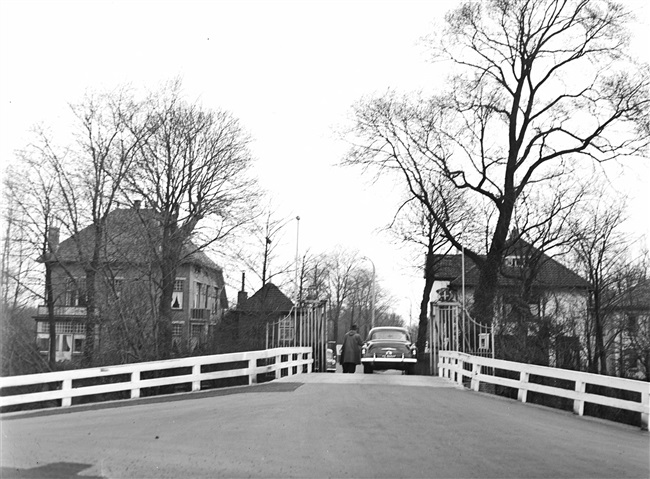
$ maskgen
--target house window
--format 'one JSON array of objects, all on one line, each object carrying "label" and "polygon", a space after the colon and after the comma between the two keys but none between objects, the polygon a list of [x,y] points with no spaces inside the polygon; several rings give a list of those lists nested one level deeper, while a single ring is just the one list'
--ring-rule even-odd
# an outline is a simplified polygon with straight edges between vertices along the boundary
[{"label": "house window", "polygon": [[194,294],[193,301],[193,308],[197,309],[198,307],[199,309],[200,299],[200,294],[201,286],[202,286],[200,282],[195,282]]},{"label": "house window", "polygon": [[86,283],[85,278],[77,278],[75,279],[68,279],[66,283],[65,306],[86,306],[87,302]]},{"label": "house window", "polygon": [[522,257],[518,256],[507,256],[504,260],[504,264],[506,267],[519,268],[523,267],[524,265],[524,260]]},{"label": "house window", "polygon": [[294,337],[294,333],[293,322],[290,317],[284,317],[279,323],[279,340],[282,342],[289,342],[293,341]]},{"label": "house window", "polygon": [[74,339],[74,348],[73,352],[76,354],[79,354],[83,352],[85,337],[75,336]]},{"label": "house window", "polygon": [[190,348],[193,350],[201,343],[204,336],[205,330],[205,325],[200,323],[192,323],[190,327]]},{"label": "house window", "polygon": [[171,309],[179,310],[183,310],[183,299],[184,283],[184,279],[180,278],[176,278],[174,283],[174,287],[172,297],[172,304]]},{"label": "house window", "polygon": [[211,290],[211,296],[212,294],[210,308],[215,314],[218,310],[218,306],[219,288],[217,287],[212,287]]},{"label": "house window", "polygon": [[208,309],[208,285],[196,281],[195,286],[194,297],[194,301],[193,308],[198,309]]},{"label": "house window", "polygon": [[200,323],[195,323],[191,324],[191,336],[193,339],[195,338],[199,340],[204,336],[205,330],[205,325]]},{"label": "house window", "polygon": [[[72,355],[79,355],[83,353],[85,338],[85,326],[83,323],[63,322],[56,322],[55,348],[57,361],[72,359]],[[38,322],[37,327],[37,344],[38,348],[41,353],[48,353],[50,341],[49,326],[47,322]]]},{"label": "house window", "polygon": [[182,335],[183,327],[183,323],[173,323],[172,326],[172,336],[177,337],[183,336]]},{"label": "house window", "polygon": [[39,336],[37,339],[37,346],[40,352],[48,352],[49,350],[49,336]]},{"label": "house window", "polygon": [[183,330],[183,322],[173,322],[172,325],[172,348],[180,348],[182,342]]}]

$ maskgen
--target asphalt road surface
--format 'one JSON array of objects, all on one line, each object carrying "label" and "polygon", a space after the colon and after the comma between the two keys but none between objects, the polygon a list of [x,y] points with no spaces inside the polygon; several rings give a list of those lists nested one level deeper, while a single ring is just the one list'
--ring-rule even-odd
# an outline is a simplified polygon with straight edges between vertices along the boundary
[{"label": "asphalt road surface", "polygon": [[633,427],[575,416],[567,413],[465,390],[439,378],[382,374],[364,375],[358,371],[355,375],[331,374],[298,375],[261,385],[177,396],[163,400],[142,400],[106,406],[77,407],[51,412],[13,414],[2,417],[1,477],[53,478],[58,477],[132,478],[251,477],[465,478],[586,477],[595,478],[650,477],[649,433]]}]

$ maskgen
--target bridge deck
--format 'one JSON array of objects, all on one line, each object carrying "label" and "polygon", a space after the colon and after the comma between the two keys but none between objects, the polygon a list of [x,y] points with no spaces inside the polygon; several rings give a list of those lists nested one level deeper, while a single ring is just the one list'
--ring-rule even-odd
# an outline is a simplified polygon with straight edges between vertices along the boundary
[{"label": "bridge deck", "polygon": [[10,415],[2,420],[2,477],[101,477],[505,477],[649,477],[649,434],[636,428],[586,418],[465,390],[438,378],[379,374],[371,375],[314,374],[293,376],[262,385],[185,396],[181,399],[126,405],[116,408],[68,409],[69,413]]}]

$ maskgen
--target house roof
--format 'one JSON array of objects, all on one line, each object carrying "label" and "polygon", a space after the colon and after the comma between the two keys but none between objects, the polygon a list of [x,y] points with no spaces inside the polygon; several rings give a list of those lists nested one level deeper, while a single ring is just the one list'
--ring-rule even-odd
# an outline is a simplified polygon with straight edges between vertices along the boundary
[{"label": "house roof", "polygon": [[[121,262],[133,264],[139,264],[156,261],[157,251],[153,246],[159,244],[161,235],[160,224],[156,218],[154,210],[148,209],[123,208],[111,211],[107,217],[103,248],[101,252],[101,262]],[[60,243],[55,256],[57,261],[64,262],[77,262],[91,258],[95,228],[91,224]],[[193,243],[189,240],[183,249],[183,263],[200,265],[221,272],[221,268]]]},{"label": "house roof", "polygon": [[241,311],[258,312],[289,312],[293,307],[293,302],[285,295],[274,284],[270,282],[266,284],[243,303],[240,307]]},{"label": "house roof", "polygon": [[[528,257],[534,255],[539,256],[536,273],[533,285],[538,287],[562,289],[571,288],[590,289],[590,284],[580,276],[554,259],[543,253],[522,239],[518,239],[510,245],[510,251],[508,255]],[[462,255],[435,255],[434,262],[434,273],[436,279],[449,281],[451,286],[462,286]],[[498,283],[501,288],[517,284],[521,278],[522,267],[510,267],[503,265],[498,276]],[[466,256],[465,261],[465,285],[470,287],[478,284],[480,270],[475,262]]]}]

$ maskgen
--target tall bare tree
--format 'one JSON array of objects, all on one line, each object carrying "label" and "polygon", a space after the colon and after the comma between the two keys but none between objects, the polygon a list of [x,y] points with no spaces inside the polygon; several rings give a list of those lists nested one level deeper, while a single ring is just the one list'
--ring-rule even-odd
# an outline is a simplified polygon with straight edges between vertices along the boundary
[{"label": "tall bare tree", "polygon": [[158,353],[161,358],[170,357],[172,340],[172,297],[177,268],[188,253],[189,241],[202,248],[221,240],[236,228],[250,220],[249,207],[256,193],[249,171],[252,159],[248,147],[250,139],[237,120],[230,113],[218,110],[212,111],[181,99],[180,84],[176,82],[166,89],[153,95],[147,107],[150,113],[147,118],[146,129],[148,136],[139,144],[137,163],[129,178],[129,191],[143,198],[149,208],[154,210],[160,225],[160,237],[155,239],[154,244],[160,270],[160,291],[159,316],[156,326]]},{"label": "tall bare tree", "polygon": [[[400,99],[394,93],[357,105],[354,145],[346,163],[377,167],[384,173],[394,171],[401,176],[411,195],[419,200],[441,228],[445,237],[458,249],[464,248],[467,255],[478,265],[480,273],[473,306],[476,319],[491,323],[499,268],[502,263],[515,208],[523,193],[540,188],[584,159],[601,162],[638,154],[647,151],[650,134],[650,121],[648,117],[650,74],[649,66],[636,63],[627,55],[628,37],[626,24],[632,20],[631,14],[620,4],[604,0],[491,0],[484,2],[464,2],[446,16],[446,26],[432,42],[435,59],[447,61],[451,74],[448,92],[430,98]],[[464,244],[429,199],[429,179],[433,173],[443,174],[459,189],[467,192],[468,200],[490,207],[489,239],[484,254]]]}]

